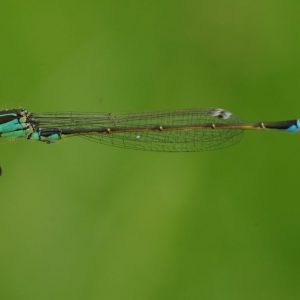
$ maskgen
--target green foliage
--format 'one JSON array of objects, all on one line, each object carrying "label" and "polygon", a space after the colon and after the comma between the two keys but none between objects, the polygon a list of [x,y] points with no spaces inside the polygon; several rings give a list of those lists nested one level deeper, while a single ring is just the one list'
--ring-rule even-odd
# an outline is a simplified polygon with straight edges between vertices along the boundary
[{"label": "green foliage", "polygon": [[[299,136],[269,132],[249,132],[237,146],[219,151],[203,153],[163,154],[116,149],[79,139],[70,139],[51,145],[30,141],[0,141],[3,175],[0,179],[0,298],[5,300],[90,299],[173,299],[299,299],[299,232],[298,169],[300,142]],[[297,100],[299,94],[300,46],[299,4],[294,1],[63,1],[23,1],[13,0],[1,5],[0,20],[1,45],[0,52],[0,108],[24,107],[33,111],[100,111],[125,112],[198,107],[224,107],[239,115],[246,121],[289,119],[299,117],[300,105]]]}]

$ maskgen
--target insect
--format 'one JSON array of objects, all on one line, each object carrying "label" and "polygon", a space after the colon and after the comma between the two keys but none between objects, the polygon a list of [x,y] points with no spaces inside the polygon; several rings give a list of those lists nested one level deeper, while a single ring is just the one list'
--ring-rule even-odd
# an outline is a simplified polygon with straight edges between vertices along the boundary
[{"label": "insect", "polygon": [[300,132],[300,119],[275,122],[263,122],[245,123],[240,121],[239,117],[224,109],[217,108],[195,109],[121,114],[103,113],[84,113],[66,112],[36,113],[23,109],[11,109],[0,111],[0,138],[23,138],[29,140],[35,140],[50,143],[69,137],[81,137],[93,141],[117,147],[160,152],[192,152],[219,149],[234,144],[240,140],[242,133],[246,130],[278,130],[290,132]]}]

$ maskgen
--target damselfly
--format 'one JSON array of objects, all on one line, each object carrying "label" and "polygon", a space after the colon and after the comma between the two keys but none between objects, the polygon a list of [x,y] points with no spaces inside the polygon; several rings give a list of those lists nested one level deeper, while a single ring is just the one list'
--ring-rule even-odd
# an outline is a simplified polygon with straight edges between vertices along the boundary
[{"label": "damselfly", "polygon": [[294,120],[275,122],[266,122],[244,123],[240,121],[239,117],[223,109],[217,108],[209,108],[207,109],[193,109],[170,111],[136,113],[124,114],[102,113],[76,113],[72,112],[34,113],[30,112],[25,109],[13,109],[0,111],[0,136],[7,138],[22,138],[51,143],[66,137],[77,136],[101,143],[123,148],[128,148],[140,150],[172,152],[183,152],[202,151],[222,148],[234,144],[240,140],[242,132],[246,130],[279,130],[291,132],[300,132],[300,120]]}]

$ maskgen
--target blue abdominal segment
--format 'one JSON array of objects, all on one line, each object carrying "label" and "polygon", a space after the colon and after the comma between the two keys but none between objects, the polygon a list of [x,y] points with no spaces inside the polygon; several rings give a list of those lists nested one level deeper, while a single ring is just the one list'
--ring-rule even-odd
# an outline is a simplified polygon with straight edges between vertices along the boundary
[{"label": "blue abdominal segment", "polygon": [[296,124],[290,126],[287,130],[288,131],[292,133],[300,132],[300,121],[299,118],[296,122]]}]

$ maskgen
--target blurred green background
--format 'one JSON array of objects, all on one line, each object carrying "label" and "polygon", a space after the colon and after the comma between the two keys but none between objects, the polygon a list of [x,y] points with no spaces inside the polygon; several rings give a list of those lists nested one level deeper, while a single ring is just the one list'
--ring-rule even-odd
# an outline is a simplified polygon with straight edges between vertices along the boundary
[{"label": "blurred green background", "polygon": [[[49,145],[31,141],[0,141],[3,175],[0,180],[0,300],[66,299],[207,299],[300,299],[299,271],[300,267],[300,249],[299,158],[300,138],[296,135],[273,132],[248,132],[239,145],[219,151],[175,154],[143,152],[117,149],[75,138]],[[125,112],[200,107],[224,107],[241,116],[245,121],[280,120],[300,117],[300,44],[299,1],[240,0],[218,1],[90,1],[12,1],[1,2],[0,21],[0,108],[26,107],[30,111],[80,111]]]}]

